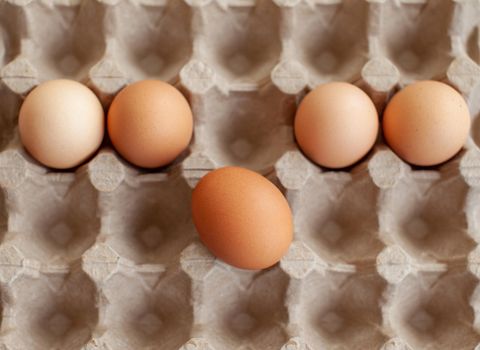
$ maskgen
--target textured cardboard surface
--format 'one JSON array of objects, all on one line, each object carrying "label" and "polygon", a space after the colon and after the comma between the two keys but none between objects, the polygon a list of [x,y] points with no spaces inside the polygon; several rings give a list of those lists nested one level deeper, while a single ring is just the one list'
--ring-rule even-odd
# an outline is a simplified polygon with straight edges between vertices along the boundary
[{"label": "textured cardboard surface", "polygon": [[[0,348],[6,350],[76,349],[89,350],[207,350],[480,349],[480,290],[477,283],[480,276],[480,123],[480,3],[475,0],[263,0],[35,0],[0,0],[0,281],[1,307]],[[189,150],[171,167],[147,172],[125,163],[107,143],[90,162],[70,172],[54,172],[40,165],[20,148],[16,129],[18,109],[23,97],[39,82],[60,77],[75,79],[91,86],[107,107],[115,93],[127,83],[148,77],[166,80],[178,86],[190,101],[195,117],[195,135]],[[456,87],[467,99],[473,118],[472,133],[462,152],[444,165],[426,169],[409,167],[387,148],[380,137],[373,151],[354,167],[341,171],[322,170],[305,159],[294,143],[292,125],[296,105],[308,90],[325,81],[342,80],[354,83],[369,93],[380,111],[398,88],[418,79],[442,80]],[[287,254],[275,268],[254,272],[237,270],[214,259],[197,240],[189,209],[192,186],[210,169],[233,164],[247,167],[265,174],[285,192],[295,215],[295,240]]]}]

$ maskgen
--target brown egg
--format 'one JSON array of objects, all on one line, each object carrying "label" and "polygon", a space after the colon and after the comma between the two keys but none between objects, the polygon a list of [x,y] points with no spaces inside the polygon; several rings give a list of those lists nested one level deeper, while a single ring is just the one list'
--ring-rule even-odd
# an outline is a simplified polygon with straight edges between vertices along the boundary
[{"label": "brown egg", "polygon": [[470,125],[470,116],[467,104],[461,95],[454,89],[446,84],[434,81],[421,81],[408,86],[396,94],[388,104],[385,110],[383,120],[383,130],[386,141],[396,154],[409,163],[422,166],[429,166],[441,163],[454,156],[463,146],[468,136]]},{"label": "brown egg", "polygon": [[294,124],[295,136],[299,146],[308,158],[319,165],[331,168],[342,168],[352,165],[366,155],[375,143],[378,132],[378,115],[373,103],[366,93],[352,84],[340,82],[333,82],[318,86],[307,95],[300,104],[296,114]]},{"label": "brown egg", "polygon": [[225,167],[211,172],[204,176],[193,191],[192,200],[192,211],[194,223],[202,241],[213,254],[227,263],[240,268],[249,269],[262,269],[271,266],[280,260],[287,250],[292,240],[293,230],[292,215],[286,199],[276,186],[262,176],[252,171],[238,167]]},{"label": "brown egg", "polygon": [[114,99],[109,110],[107,119],[109,136],[115,149],[126,159],[130,162],[141,167],[154,168],[166,165],[172,162],[188,145],[192,136],[193,128],[193,119],[190,107],[186,99],[176,88],[165,82],[154,80],[144,80],[125,87]]},{"label": "brown egg", "polygon": [[102,105],[94,93],[84,85],[74,81],[61,79],[44,82],[32,90],[28,95],[22,105],[19,114],[19,132],[22,143],[29,153],[40,162],[52,168],[63,169],[74,167],[86,161],[98,149],[102,142],[104,134],[104,113]]}]

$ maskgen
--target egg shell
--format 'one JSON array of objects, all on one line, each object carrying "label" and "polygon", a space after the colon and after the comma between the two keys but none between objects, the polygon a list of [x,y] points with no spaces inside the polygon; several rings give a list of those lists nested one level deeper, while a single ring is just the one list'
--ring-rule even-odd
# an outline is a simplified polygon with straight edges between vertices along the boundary
[{"label": "egg shell", "polygon": [[330,168],[341,168],[349,166],[358,161],[367,154],[374,144],[377,138],[379,125],[377,111],[369,96],[359,88],[349,83],[333,82],[318,86],[304,97],[298,108],[294,124],[295,136],[299,146],[308,158],[319,165]]},{"label": "egg shell", "polygon": [[226,167],[212,171],[202,178],[194,190],[192,196],[192,212],[194,223],[202,241],[213,254],[224,261],[236,267],[247,269],[261,269],[274,265],[286,252],[292,240],[293,232],[292,214],[287,201],[278,188],[267,179],[255,172],[239,167]]},{"label": "egg shell", "polygon": [[383,132],[387,143],[399,157],[412,164],[422,166],[430,166],[439,164],[453,157],[462,147],[466,141],[470,127],[470,115],[467,104],[463,98],[455,89],[444,83],[433,81],[421,81],[408,86],[396,94],[388,104],[385,110],[383,120]]},{"label": "egg shell", "polygon": [[193,116],[189,105],[186,99],[176,88],[169,84],[158,80],[143,80],[127,86],[114,98],[110,107],[107,120],[109,136],[114,147],[126,160],[138,166],[148,168],[154,168],[166,165],[174,161],[187,147],[193,134]]},{"label": "egg shell", "polygon": [[70,80],[59,79],[45,82],[33,89],[27,96],[20,109],[18,122],[21,142],[29,153],[37,160],[47,166],[59,169],[65,169],[74,167],[86,161],[101,145],[104,135],[104,113],[102,105],[94,93],[87,87],[77,82]]}]

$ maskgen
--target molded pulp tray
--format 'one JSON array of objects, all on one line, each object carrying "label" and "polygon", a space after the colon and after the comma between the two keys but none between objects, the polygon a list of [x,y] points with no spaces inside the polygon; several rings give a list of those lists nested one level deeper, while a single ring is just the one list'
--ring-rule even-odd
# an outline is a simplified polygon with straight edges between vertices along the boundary
[{"label": "molded pulp tray", "polygon": [[[480,2],[476,0],[263,0],[0,0],[0,189],[0,275],[1,313],[0,350],[67,350],[203,350],[480,349],[480,191]],[[165,80],[178,86],[190,101],[195,117],[195,135],[189,150],[171,167],[147,172],[125,163],[107,143],[90,162],[70,172],[53,172],[34,161],[20,148],[16,126],[21,99],[39,82],[64,76],[90,85],[107,107],[115,93],[127,83],[149,77]],[[473,129],[464,151],[445,164],[434,168],[412,168],[394,155],[379,138],[374,150],[354,167],[341,171],[324,170],[306,160],[295,145],[292,126],[296,105],[308,90],[323,82],[338,80],[353,82],[370,94],[380,112],[397,89],[418,79],[442,80],[454,86],[467,98],[473,117]],[[208,170],[226,165],[241,165],[260,172],[276,183],[286,195],[295,215],[295,239],[288,253],[278,265],[263,271],[240,271],[214,259],[198,241],[190,216],[191,189]]]}]

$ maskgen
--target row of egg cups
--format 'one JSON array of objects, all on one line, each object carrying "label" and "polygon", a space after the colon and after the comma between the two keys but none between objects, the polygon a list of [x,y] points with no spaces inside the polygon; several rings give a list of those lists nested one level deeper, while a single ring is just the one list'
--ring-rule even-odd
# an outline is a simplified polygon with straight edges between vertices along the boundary
[{"label": "row of egg cups", "polygon": [[[20,110],[19,121],[20,138],[27,151],[41,163],[51,168],[66,169],[80,165],[95,153],[103,141],[105,124],[103,109],[95,94],[84,85],[71,80],[52,80],[38,86],[27,96]],[[189,146],[193,132],[193,116],[188,102],[180,92],[169,84],[156,80],[144,80],[125,87],[114,99],[108,112],[107,125],[108,135],[114,147],[120,155],[134,165],[145,168],[157,168],[170,164]],[[383,134],[387,143],[400,158],[414,165],[429,166],[440,164],[454,156],[463,146],[469,133],[470,117],[467,105],[462,96],[446,84],[433,81],[421,81],[408,86],[395,95],[386,108],[383,115]],[[322,167],[337,169],[351,166],[365,156],[373,146],[378,136],[379,120],[377,110],[367,94],[353,84],[339,82],[320,85],[308,94],[299,104],[294,123],[294,134],[299,147],[308,158]]]},{"label": "row of egg cups", "polygon": [[[205,176],[197,185],[192,195],[192,209],[193,221],[202,240],[212,253],[233,266],[250,269],[266,268],[278,262],[288,249],[293,237],[293,222],[290,208],[282,193],[264,177],[252,171],[237,167],[228,167],[215,170]],[[41,84],[28,95],[20,110],[19,129],[22,142],[31,155],[45,165],[58,168],[68,168],[78,165],[90,157],[102,143],[104,128],[103,108],[93,92],[79,83],[67,80],[55,80]],[[193,116],[187,101],[180,92],[170,85],[161,81],[145,80],[127,86],[114,99],[108,112],[108,133],[113,145],[122,156],[135,165],[147,168],[155,168],[169,164],[189,145],[193,130]],[[409,86],[396,95],[386,108],[383,122],[385,138],[396,153],[409,162],[419,165],[434,165],[447,160],[460,150],[468,135],[470,118],[467,105],[460,94],[446,84],[425,80]],[[359,160],[371,149],[377,137],[379,125],[377,112],[370,97],[352,84],[336,82],[321,85],[308,94],[300,104],[295,119],[295,136],[302,151],[317,164],[332,168],[342,168],[353,164]]]}]

